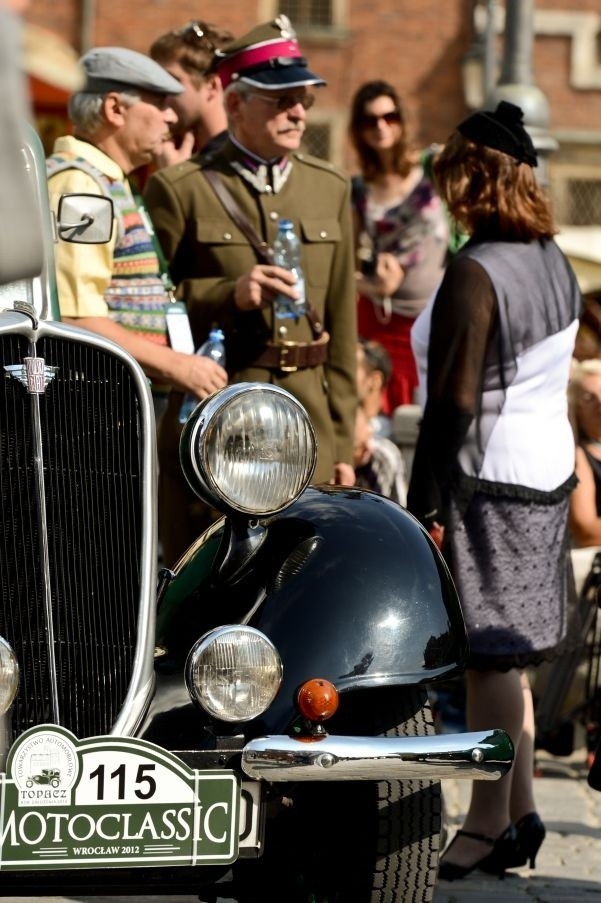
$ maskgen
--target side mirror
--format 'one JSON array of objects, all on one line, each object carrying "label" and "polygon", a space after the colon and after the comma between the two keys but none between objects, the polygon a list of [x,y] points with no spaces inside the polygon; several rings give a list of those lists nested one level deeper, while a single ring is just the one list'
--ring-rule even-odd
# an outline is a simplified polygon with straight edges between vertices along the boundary
[{"label": "side mirror", "polygon": [[60,199],[58,209],[58,222],[57,226],[59,237],[66,242],[75,243],[101,244],[109,242],[112,233],[114,216],[113,203],[111,199],[101,195],[89,194],[65,194]]}]

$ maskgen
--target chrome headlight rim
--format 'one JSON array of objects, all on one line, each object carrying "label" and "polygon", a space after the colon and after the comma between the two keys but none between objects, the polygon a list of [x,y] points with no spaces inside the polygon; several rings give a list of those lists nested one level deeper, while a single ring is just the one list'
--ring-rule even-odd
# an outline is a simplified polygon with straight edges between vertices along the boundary
[{"label": "chrome headlight rim", "polygon": [[20,670],[18,660],[16,654],[11,645],[3,636],[0,636],[0,671],[3,681],[3,688],[0,694],[0,717],[6,715],[10,710],[14,702],[18,692],[20,680]]},{"label": "chrome headlight rim", "polygon": [[[276,648],[269,638],[261,631],[248,625],[235,624],[221,626],[209,631],[199,638],[192,647],[187,658],[184,671],[186,685],[191,698],[213,719],[228,723],[245,723],[258,717],[267,710],[279,692],[283,676],[283,668],[280,656]],[[234,714],[222,709],[218,710],[207,700],[207,695],[201,692],[195,678],[195,672],[198,668],[199,662],[216,643],[233,634],[249,636],[261,641],[265,648],[273,657],[273,665],[275,674],[270,693],[263,698],[263,702],[251,712],[244,715]]]},{"label": "chrome headlight rim", "polygon": [[[270,384],[249,382],[230,385],[214,393],[200,403],[190,416],[182,430],[179,453],[182,470],[187,481],[193,491],[212,506],[228,514],[241,515],[254,519],[268,518],[285,510],[295,502],[310,483],[317,461],[317,442],[314,428],[306,411],[300,402],[284,389]],[[306,448],[309,458],[304,477],[299,483],[296,491],[288,494],[280,503],[259,508],[250,504],[246,504],[239,499],[235,501],[225,493],[215,478],[209,462],[212,449],[211,443],[219,426],[219,419],[230,405],[238,402],[242,396],[252,406],[253,396],[267,398],[273,396],[286,402],[301,419],[309,438]]]}]

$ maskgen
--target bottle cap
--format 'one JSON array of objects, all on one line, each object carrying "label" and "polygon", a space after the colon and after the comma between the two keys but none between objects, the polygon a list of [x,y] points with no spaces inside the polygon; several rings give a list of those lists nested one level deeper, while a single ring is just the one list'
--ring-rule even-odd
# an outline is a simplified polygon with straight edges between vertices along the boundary
[{"label": "bottle cap", "polygon": [[280,219],[279,222],[279,229],[282,230],[286,230],[291,229],[293,228],[293,224],[291,220],[287,219]]}]

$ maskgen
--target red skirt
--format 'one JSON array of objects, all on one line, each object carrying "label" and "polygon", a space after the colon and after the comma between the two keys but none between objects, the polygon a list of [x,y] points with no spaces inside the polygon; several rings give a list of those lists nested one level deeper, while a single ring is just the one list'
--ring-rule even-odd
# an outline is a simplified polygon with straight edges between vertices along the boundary
[{"label": "red skirt", "polygon": [[381,323],[376,313],[373,302],[368,298],[360,296],[358,303],[358,331],[360,337],[377,341],[386,349],[391,360],[392,370],[391,378],[385,390],[385,402],[389,408],[383,412],[390,414],[397,406],[414,403],[414,397],[418,384],[417,369],[410,342],[410,331],[415,319],[392,312],[388,323]]}]

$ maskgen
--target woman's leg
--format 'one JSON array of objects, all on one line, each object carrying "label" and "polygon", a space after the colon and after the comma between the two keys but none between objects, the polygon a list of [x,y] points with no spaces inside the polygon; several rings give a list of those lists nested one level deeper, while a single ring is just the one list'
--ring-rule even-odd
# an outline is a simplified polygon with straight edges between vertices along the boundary
[{"label": "woman's leg", "polygon": [[[466,674],[466,709],[468,729],[475,731],[496,728],[505,730],[509,735],[516,749],[519,749],[524,718],[524,694],[519,670],[514,669],[507,672],[481,672],[468,670]],[[498,838],[510,824],[510,802],[512,795],[513,767],[505,777],[494,781],[473,781],[471,799],[463,829],[492,838]],[[481,841],[460,836],[453,843],[445,859],[456,864],[469,867],[489,853],[492,846]]]},{"label": "woman's leg", "polygon": [[532,693],[527,674],[523,672],[521,676],[521,683],[524,702],[524,718],[521,737],[516,752],[512,773],[510,803],[511,820],[515,823],[523,816],[536,810],[533,787],[534,751],[535,723]]}]

